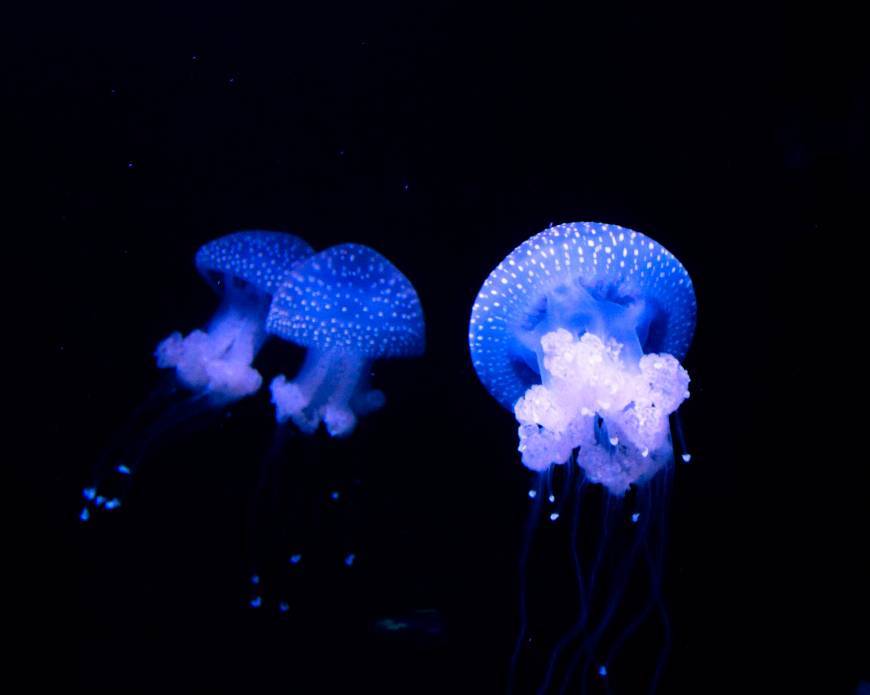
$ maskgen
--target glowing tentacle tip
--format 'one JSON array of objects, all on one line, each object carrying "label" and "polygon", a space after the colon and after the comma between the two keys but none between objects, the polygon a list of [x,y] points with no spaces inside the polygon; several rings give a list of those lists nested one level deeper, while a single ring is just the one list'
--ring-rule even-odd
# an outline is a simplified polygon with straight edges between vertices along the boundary
[{"label": "glowing tentacle tip", "polygon": [[536,498],[537,494],[537,491],[535,490],[529,490],[528,492],[528,496],[531,500],[532,499]]},{"label": "glowing tentacle tip", "polygon": [[116,471],[121,474],[124,475],[130,475],[132,471],[131,470],[130,468],[123,464],[121,464],[116,467]]},{"label": "glowing tentacle tip", "polygon": [[278,609],[279,607],[279,612],[283,613],[287,613],[289,610],[289,605],[286,601],[281,601],[279,604]]},{"label": "glowing tentacle tip", "polygon": [[334,491],[330,493],[330,498],[335,501],[339,500],[340,494],[338,491]]},{"label": "glowing tentacle tip", "polygon": [[302,558],[302,554],[295,554],[290,556],[289,561],[290,564],[296,565],[300,562]]},{"label": "glowing tentacle tip", "polygon": [[97,495],[94,501],[95,501],[96,506],[101,506],[106,502],[106,498],[104,496],[98,495]]},{"label": "glowing tentacle tip", "polygon": [[637,523],[638,519],[639,521],[640,514],[636,512],[631,515],[631,519],[632,523]]},{"label": "glowing tentacle tip", "polygon": [[92,487],[83,489],[82,493],[84,498],[90,501],[94,500],[96,496],[96,489]]},{"label": "glowing tentacle tip", "polygon": [[259,575],[256,575],[256,574],[251,576],[251,583],[255,585],[256,585],[260,583],[260,579]]},{"label": "glowing tentacle tip", "polygon": [[346,556],[344,560],[344,564],[349,567],[351,567],[354,563],[356,557],[354,553],[351,553]]},{"label": "glowing tentacle tip", "polygon": [[549,515],[549,517],[551,521],[555,521],[559,518],[560,514],[558,512],[554,512]]},{"label": "glowing tentacle tip", "polygon": [[682,453],[682,459],[685,463],[689,463],[691,460],[692,456],[688,453],[684,453],[683,455]]},{"label": "glowing tentacle tip", "polygon": [[79,516],[80,521],[82,522],[86,522],[88,521],[90,517],[90,513],[87,507],[83,508]]},{"label": "glowing tentacle tip", "polygon": [[253,608],[259,608],[262,604],[262,599],[260,596],[256,596],[250,600],[249,605]]},{"label": "glowing tentacle tip", "polygon": [[607,669],[605,665],[600,665],[598,671],[598,675],[602,677],[606,677],[607,675]]},{"label": "glowing tentacle tip", "polygon": [[551,494],[548,496],[548,500],[550,503],[554,503],[555,501],[555,495]]},{"label": "glowing tentacle tip", "polygon": [[615,447],[616,446],[617,446],[619,442],[619,438],[615,436],[609,439],[610,444]]},{"label": "glowing tentacle tip", "polygon": [[114,498],[105,502],[105,510],[111,510],[119,508],[121,506],[121,502],[118,498]]}]

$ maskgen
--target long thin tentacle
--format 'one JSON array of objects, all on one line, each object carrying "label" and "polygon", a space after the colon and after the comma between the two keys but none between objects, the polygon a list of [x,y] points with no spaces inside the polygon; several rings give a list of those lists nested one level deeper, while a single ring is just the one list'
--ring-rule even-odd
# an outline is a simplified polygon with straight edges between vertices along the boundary
[{"label": "long thin tentacle", "polygon": [[534,533],[543,503],[544,494],[549,488],[549,483],[545,475],[540,475],[538,479],[538,485],[531,509],[527,519],[519,561],[519,629],[510,660],[507,689],[509,695],[513,692],[518,662],[526,636],[527,626],[527,609],[526,600],[527,578],[527,565]]}]

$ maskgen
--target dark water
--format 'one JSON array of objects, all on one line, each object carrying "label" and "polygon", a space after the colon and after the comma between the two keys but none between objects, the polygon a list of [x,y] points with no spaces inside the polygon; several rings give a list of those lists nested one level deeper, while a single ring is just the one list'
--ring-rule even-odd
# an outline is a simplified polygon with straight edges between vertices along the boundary
[{"label": "dark water", "polygon": [[[840,335],[830,307],[852,299],[833,289],[821,260],[839,252],[844,226],[832,213],[865,171],[866,71],[847,32],[772,9],[591,5],[573,12],[452,5],[289,4],[266,6],[148,4],[45,8],[12,19],[7,93],[14,121],[11,142],[24,211],[5,231],[24,244],[5,258],[14,286],[9,331],[28,368],[10,366],[20,447],[7,474],[17,586],[6,600],[26,617],[16,635],[30,679],[116,692],[502,692],[516,628],[517,568],[529,480],[517,457],[515,423],[478,384],[465,347],[470,306],[485,276],[512,248],[553,221],[602,220],[641,230],[670,248],[693,275],[700,321],[687,365],[694,384],[683,414],[694,460],[676,471],[663,582],[674,638],[660,693],[775,691],[797,682],[821,692],[852,692],[868,672],[867,476],[860,434],[841,441],[836,411],[814,391],[816,380],[844,377],[820,352]],[[262,586],[263,606],[251,610],[246,519],[261,460],[273,444],[274,424],[266,390],[221,414],[192,423],[152,449],[124,513],[84,530],[77,522],[80,489],[106,442],[159,380],[150,354],[163,336],[205,323],[216,301],[191,264],[196,247],[219,234],[250,227],[292,230],[320,249],[347,240],[371,245],[393,260],[415,284],[426,312],[429,345],[424,359],[377,366],[389,404],[346,441],[289,439],[269,480],[274,534],[260,538],[279,557],[302,554],[296,573]],[[529,594],[536,639],[558,636],[573,608],[566,536],[542,529]],[[659,633],[639,631],[613,681],[613,692],[643,692]],[[293,369],[301,355],[278,343],[268,345],[259,364],[267,375]],[[287,615],[274,610],[280,596],[290,603]]]}]

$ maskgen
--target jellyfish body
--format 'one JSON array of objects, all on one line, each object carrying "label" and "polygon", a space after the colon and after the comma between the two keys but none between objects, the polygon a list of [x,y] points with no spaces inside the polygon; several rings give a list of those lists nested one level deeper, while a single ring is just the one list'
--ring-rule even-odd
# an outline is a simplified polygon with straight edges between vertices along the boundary
[{"label": "jellyfish body", "polygon": [[[369,385],[373,365],[376,360],[420,356],[425,348],[425,324],[418,296],[411,283],[392,263],[371,248],[355,244],[343,244],[323,250],[297,266],[275,294],[266,321],[266,332],[306,349],[302,365],[292,381],[282,374],[271,381],[271,393],[278,425],[274,443],[262,463],[256,497],[263,498],[281,472],[284,446],[298,432],[312,436],[322,424],[331,437],[347,437],[352,433],[359,418],[385,405],[384,394]],[[298,537],[287,544],[273,537],[276,524],[269,520],[286,518],[286,508],[292,505],[280,494],[270,494],[266,504],[252,504],[249,524],[251,573],[264,577],[257,595],[275,588],[282,596],[277,605],[298,603],[294,588],[301,560]],[[347,510],[350,495],[340,491],[333,481],[326,496],[322,489],[304,496],[323,499],[333,516],[339,509]],[[332,558],[345,573],[351,573],[360,560],[352,543]],[[316,456],[321,445],[307,436],[296,449]],[[319,522],[318,518],[294,525],[306,528],[302,535],[313,534]],[[329,467],[314,467],[322,475],[333,475]],[[262,540],[272,535],[271,544]]]},{"label": "jellyfish body", "polygon": [[[546,502],[554,505],[557,496],[549,489],[556,468],[565,483],[559,504],[548,516],[558,526],[563,505],[573,508],[570,550],[577,580],[579,610],[573,624],[553,648],[547,661],[539,692],[547,692],[562,662],[560,693],[578,676],[585,685],[610,621],[616,612],[638,557],[643,556],[649,565],[650,597],[640,614],[613,643],[607,656],[594,667],[598,677],[609,678],[608,665],[629,634],[657,607],[667,642],[668,624],[660,593],[665,501],[673,452],[670,418],[688,396],[689,375],[681,364],[695,332],[696,302],[692,282],[685,268],[667,249],[639,232],[614,225],[584,222],[556,225],[533,236],[510,253],[486,279],[473,305],[469,329],[470,356],[479,378],[493,397],[516,417],[523,465],[540,476],[540,484],[528,494],[534,502],[521,558],[520,628],[511,662],[510,683],[514,680],[527,629],[525,564],[534,528]],[[583,524],[581,499],[590,487],[603,488],[605,510],[591,561],[585,564],[579,547]],[[653,681],[655,688],[667,648],[663,648]],[[618,538],[627,540],[628,549],[613,550]],[[593,621],[592,599],[602,604]],[[623,500],[630,488],[636,492],[628,503]],[[574,655],[562,664],[564,652],[571,649]]]},{"label": "jellyfish body", "polygon": [[[84,489],[86,504],[80,515],[83,522],[92,518],[91,509],[117,509],[148,449],[180,425],[202,414],[212,412],[256,391],[263,379],[252,363],[266,339],[265,321],[273,294],[297,263],[312,255],[313,251],[305,241],[291,234],[268,231],[249,230],[232,233],[207,243],[197,251],[195,262],[198,271],[222,298],[219,306],[205,330],[195,330],[186,337],[175,331],[158,345],[155,354],[157,367],[174,370],[174,382],[157,390],[132,416],[97,464],[93,482]],[[175,403],[178,385],[192,394],[184,400]]]},{"label": "jellyfish body", "polygon": [[593,482],[601,482],[614,494],[624,494],[630,484],[648,479],[671,460],[672,449],[668,418],[688,395],[689,376],[678,360],[684,358],[694,331],[696,304],[691,280],[680,262],[660,244],[637,232],[613,225],[580,223],[555,226],[527,240],[504,259],[486,280],[472,309],[469,338],[473,364],[484,385],[503,406],[513,411],[519,423],[520,448],[524,465],[536,471],[546,470],[550,464],[563,464],[578,449],[578,462]]},{"label": "jellyfish body", "polygon": [[270,383],[278,423],[290,420],[305,433],[313,433],[322,422],[331,436],[346,436],[352,432],[359,417],[383,406],[385,400],[382,392],[369,388],[369,377],[373,362],[382,359],[420,356],[425,348],[425,324],[419,299],[410,281],[389,261],[371,248],[356,244],[342,244],[318,253],[296,267],[276,293],[266,320],[266,331],[307,349],[306,358],[297,376],[290,382],[281,374]]},{"label": "jellyfish body", "polygon": [[221,304],[205,331],[197,329],[184,338],[178,331],[173,333],[158,345],[156,352],[157,365],[161,368],[173,368],[181,384],[192,391],[206,394],[217,401],[232,401],[255,392],[262,383],[261,375],[250,365],[266,339],[265,321],[274,292],[284,282],[295,265],[313,254],[313,250],[303,239],[287,233],[253,230],[237,232],[209,242],[198,250],[195,261],[197,269],[222,298]]}]

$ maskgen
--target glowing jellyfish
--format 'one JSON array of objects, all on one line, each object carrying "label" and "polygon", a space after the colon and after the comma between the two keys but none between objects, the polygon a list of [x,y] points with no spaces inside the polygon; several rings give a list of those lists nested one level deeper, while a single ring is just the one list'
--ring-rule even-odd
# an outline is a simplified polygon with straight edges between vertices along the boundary
[{"label": "glowing jellyfish", "polygon": [[[486,389],[517,418],[522,463],[539,476],[539,485],[528,494],[534,500],[522,565],[523,574],[534,522],[545,505],[557,503],[551,481],[558,474],[574,509],[570,549],[577,578],[579,610],[575,622],[549,653],[540,690],[545,692],[558,675],[564,690],[578,677],[583,688],[591,668],[602,678],[614,675],[608,667],[638,620],[610,641],[613,652],[601,653],[601,645],[637,557],[641,553],[650,564],[652,589],[641,618],[658,606],[667,642],[668,624],[659,592],[665,493],[673,456],[670,419],[688,395],[689,375],[680,363],[689,348],[695,327],[696,303],[691,278],[677,259],[658,243],[640,233],[614,225],[588,223],[556,225],[530,238],[507,256],[484,282],[472,309],[469,336],[472,363]],[[608,573],[606,540],[586,564],[577,543],[581,512],[581,491],[596,482],[606,490],[602,536],[619,536],[613,526],[622,518],[628,549],[624,552],[610,551],[618,560]],[[524,573],[521,577],[520,633],[511,662],[511,683],[515,677],[527,627]],[[623,498],[632,489],[631,517],[622,516]],[[564,499],[548,513],[551,521],[558,524]],[[666,655],[664,649],[653,678],[654,688]],[[690,458],[682,444],[682,459]]]},{"label": "glowing jellyfish", "polygon": [[[266,321],[266,332],[306,349],[303,365],[291,382],[283,374],[272,379],[271,390],[278,427],[275,441],[261,468],[258,497],[275,488],[271,481],[280,475],[284,442],[297,432],[312,436],[323,424],[330,437],[341,438],[351,435],[359,418],[385,405],[384,393],[369,386],[374,362],[384,359],[418,357],[425,348],[425,323],[419,299],[410,281],[388,260],[368,246],[344,244],[324,250],[297,266],[275,295]],[[265,517],[284,518],[286,502],[271,494],[271,507],[252,504],[250,524],[251,574],[263,578],[254,591],[250,606],[261,607],[263,593],[275,586],[284,596],[277,607],[296,603],[287,585],[305,563],[299,546],[291,546],[288,554],[275,559],[273,550],[284,542],[261,543],[277,526]],[[355,547],[346,547],[332,557],[344,572],[353,572],[360,559]],[[348,505],[344,494],[334,487],[323,500],[332,513]]]},{"label": "glowing jellyfish", "polygon": [[421,305],[412,284],[392,263],[371,248],[355,244],[343,244],[320,252],[297,267],[275,295],[266,322],[267,332],[308,349],[300,371],[291,382],[281,374],[270,383],[278,423],[290,420],[303,432],[312,433],[323,423],[331,436],[347,436],[353,431],[358,417],[384,406],[383,392],[368,387],[373,361],[383,359],[421,356],[425,346],[425,325]]},{"label": "glowing jellyfish", "polygon": [[[97,469],[94,482],[83,490],[86,504],[81,513],[82,522],[90,518],[92,509],[114,509],[120,506],[122,492],[143,458],[148,446],[167,431],[179,423],[200,413],[214,410],[256,392],[263,379],[252,363],[266,339],[265,322],[274,292],[287,278],[295,265],[313,254],[311,247],[299,237],[279,232],[251,230],[232,233],[207,243],[198,250],[195,260],[196,268],[221,298],[218,308],[205,330],[195,330],[185,337],[176,331],[159,344],[155,354],[158,368],[174,370],[174,383],[156,391],[130,419],[114,446],[108,447]],[[192,394],[188,399],[165,409],[167,401],[175,397],[178,385]],[[157,417],[143,429],[140,422],[154,416],[155,404]]]},{"label": "glowing jellyfish", "polygon": [[174,368],[180,383],[194,392],[201,392],[218,401],[235,400],[255,392],[263,380],[251,363],[266,339],[265,322],[274,293],[288,277],[294,265],[312,255],[313,251],[305,241],[291,234],[265,231],[241,231],[213,240],[200,248],[195,259],[197,269],[221,297],[221,304],[205,331],[197,330],[184,337],[176,331],[159,344],[156,353],[157,365],[161,368]]}]

